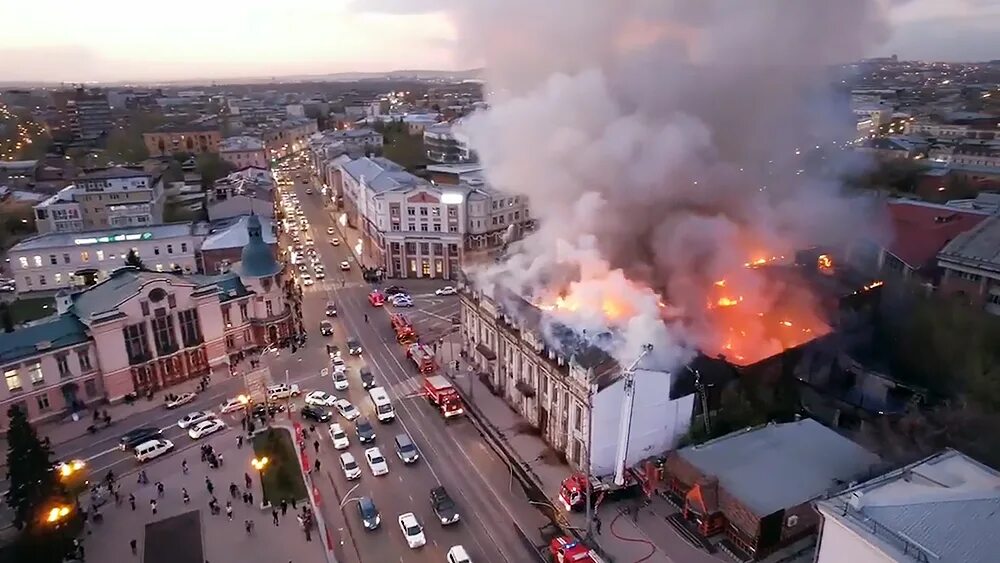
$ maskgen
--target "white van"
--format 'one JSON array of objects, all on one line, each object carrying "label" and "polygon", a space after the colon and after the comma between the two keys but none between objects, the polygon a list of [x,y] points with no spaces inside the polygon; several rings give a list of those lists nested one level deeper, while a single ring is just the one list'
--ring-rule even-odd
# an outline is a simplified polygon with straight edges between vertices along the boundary
[{"label": "white van", "polygon": [[369,390],[369,396],[375,411],[377,419],[381,422],[387,422],[391,421],[396,417],[389,397],[385,389],[381,387],[374,387]]},{"label": "white van", "polygon": [[136,460],[141,463],[155,458],[167,453],[173,449],[174,445],[170,440],[162,439],[155,439],[140,444],[134,448]]}]

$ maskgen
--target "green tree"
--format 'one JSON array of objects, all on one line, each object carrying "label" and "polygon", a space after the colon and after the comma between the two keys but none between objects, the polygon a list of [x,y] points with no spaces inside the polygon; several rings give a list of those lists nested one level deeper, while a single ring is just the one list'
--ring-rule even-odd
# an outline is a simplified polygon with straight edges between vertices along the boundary
[{"label": "green tree", "polygon": [[222,178],[234,170],[234,166],[230,163],[221,159],[219,154],[201,154],[197,158],[197,167],[198,171],[201,176],[201,184],[203,188],[210,188],[217,180]]},{"label": "green tree", "polygon": [[135,250],[130,250],[126,257],[125,261],[125,265],[142,269],[146,269],[143,262],[138,254]]},{"label": "green tree", "polygon": [[65,493],[55,471],[51,460],[52,452],[38,437],[34,429],[28,421],[25,413],[18,405],[9,407],[8,414],[10,424],[7,436],[8,446],[7,459],[8,477],[10,486],[5,496],[6,503],[13,512],[13,524],[19,530],[30,529],[41,517],[46,506],[64,499]]}]

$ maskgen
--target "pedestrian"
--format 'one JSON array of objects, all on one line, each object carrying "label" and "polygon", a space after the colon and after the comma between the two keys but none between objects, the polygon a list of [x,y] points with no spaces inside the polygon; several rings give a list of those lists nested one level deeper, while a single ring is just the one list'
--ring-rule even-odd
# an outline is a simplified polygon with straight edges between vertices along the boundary
[{"label": "pedestrian", "polygon": [[248,494],[245,490],[242,494],[242,499],[244,504],[249,504],[248,495]]},{"label": "pedestrian", "polygon": [[112,470],[109,469],[109,470],[105,477],[106,482],[109,487],[113,485],[115,482],[115,477]]},{"label": "pedestrian", "polygon": [[319,449],[320,447],[320,443],[318,440],[314,440],[313,444],[315,452],[318,454]]},{"label": "pedestrian", "polygon": [[190,497],[186,489],[187,488],[182,488],[182,496],[184,504],[188,504],[190,501]]},{"label": "pedestrian", "polygon": [[150,504],[151,510],[154,515],[157,514],[157,504],[155,499],[150,499]]},{"label": "pedestrian", "polygon": [[291,505],[293,510],[297,510],[297,501],[295,497],[292,497],[291,500]]},{"label": "pedestrian", "polygon": [[320,459],[317,458],[314,463],[315,471],[318,472],[319,472],[321,467],[321,463]]},{"label": "pedestrian", "polygon": [[280,503],[281,511],[282,516],[285,516],[287,512],[288,506],[288,500],[283,498]]},{"label": "pedestrian", "polygon": [[218,455],[217,453],[217,463],[220,468],[223,464],[223,456],[220,452]]},{"label": "pedestrian", "polygon": [[118,488],[113,488],[111,492],[115,500],[115,504],[116,506],[120,506],[121,500],[119,493],[117,489]]},{"label": "pedestrian", "polygon": [[245,479],[245,484],[247,489],[250,489],[252,484],[252,480],[250,475],[248,474],[250,473],[245,473],[244,477]]},{"label": "pedestrian", "polygon": [[232,521],[233,515],[233,508],[231,503],[228,499],[227,501],[226,508],[226,513],[229,520]]},{"label": "pedestrian", "polygon": [[602,523],[601,519],[599,517],[595,516],[594,521],[594,525],[597,535],[601,535]]},{"label": "pedestrian", "polygon": [[135,494],[130,494],[129,497],[129,501],[131,508],[132,512],[136,510],[136,499],[134,495]]},{"label": "pedestrian", "polygon": [[188,474],[189,468],[188,470],[188,465],[186,461],[186,459],[182,460],[182,470],[184,475]]},{"label": "pedestrian", "polygon": [[368,314],[364,314],[364,319],[365,323],[368,323],[369,321]]},{"label": "pedestrian", "polygon": [[277,509],[272,507],[272,517],[274,526],[279,526],[279,518]]},{"label": "pedestrian", "polygon": [[156,484],[157,494],[160,499],[164,496],[164,486],[161,481],[160,483],[159,480]]},{"label": "pedestrian", "polygon": [[236,498],[238,491],[238,486],[234,483],[232,481],[229,487],[229,491],[231,495],[231,497]]},{"label": "pedestrian", "polygon": [[241,449],[243,444],[243,436],[241,433],[237,438],[237,445],[238,449]]},{"label": "pedestrian", "polygon": [[137,555],[137,540],[133,538],[130,542],[131,553],[132,551],[133,555]]},{"label": "pedestrian", "polygon": [[248,535],[252,535],[254,527],[254,524],[252,520],[246,520],[245,522],[245,526],[246,532]]},{"label": "pedestrian", "polygon": [[206,476],[205,480],[206,486],[206,488],[209,493],[209,494],[213,494],[214,490],[214,485],[210,479],[210,478]]},{"label": "pedestrian", "polygon": [[305,529],[305,534],[306,540],[307,542],[311,542],[311,531],[310,527],[307,526]]},{"label": "pedestrian", "polygon": [[254,502],[252,490],[247,492],[248,498],[248,503],[252,505]]},{"label": "pedestrian", "polygon": [[247,429],[247,425],[248,421],[245,415],[241,418],[241,426],[244,431],[248,430]]}]

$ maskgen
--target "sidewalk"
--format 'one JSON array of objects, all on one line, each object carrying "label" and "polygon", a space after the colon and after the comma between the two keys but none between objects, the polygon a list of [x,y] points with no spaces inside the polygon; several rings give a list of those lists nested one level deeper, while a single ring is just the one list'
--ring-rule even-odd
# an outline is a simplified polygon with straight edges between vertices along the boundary
[{"label": "sidewalk", "polygon": [[[525,432],[527,423],[500,397],[495,396],[475,377],[470,375],[467,362],[452,355],[460,350],[459,335],[453,334],[445,338],[445,343],[437,348],[442,366],[450,366],[444,370],[452,377],[467,401],[473,418],[477,415],[498,433],[511,453],[521,460],[522,464],[553,506],[557,506],[570,525],[585,534],[585,514],[564,512],[558,498],[558,490],[563,479],[571,473],[569,466],[560,462],[550,447],[537,435]],[[677,510],[663,500],[655,497],[648,506],[638,511],[636,517],[622,514],[625,508],[636,506],[628,501],[603,503],[597,515],[603,523],[601,534],[595,535],[594,540],[604,552],[616,561],[628,562],[642,560],[652,563],[716,563],[726,561],[694,547],[674,531],[665,518]],[[459,360],[460,369],[457,375],[453,374],[455,360]]]}]

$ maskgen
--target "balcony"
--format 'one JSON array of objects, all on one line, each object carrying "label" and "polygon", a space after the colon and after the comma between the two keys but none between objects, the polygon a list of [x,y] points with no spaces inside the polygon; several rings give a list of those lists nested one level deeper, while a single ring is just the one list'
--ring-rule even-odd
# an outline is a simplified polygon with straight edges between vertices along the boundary
[{"label": "balcony", "polygon": [[180,349],[176,342],[173,342],[163,344],[157,343],[157,352],[159,357],[167,356],[171,355],[175,353]]},{"label": "balcony", "polygon": [[143,351],[134,354],[130,353],[126,354],[128,355],[129,364],[133,366],[138,365],[144,364],[152,360],[152,355],[147,351],[143,350]]}]

